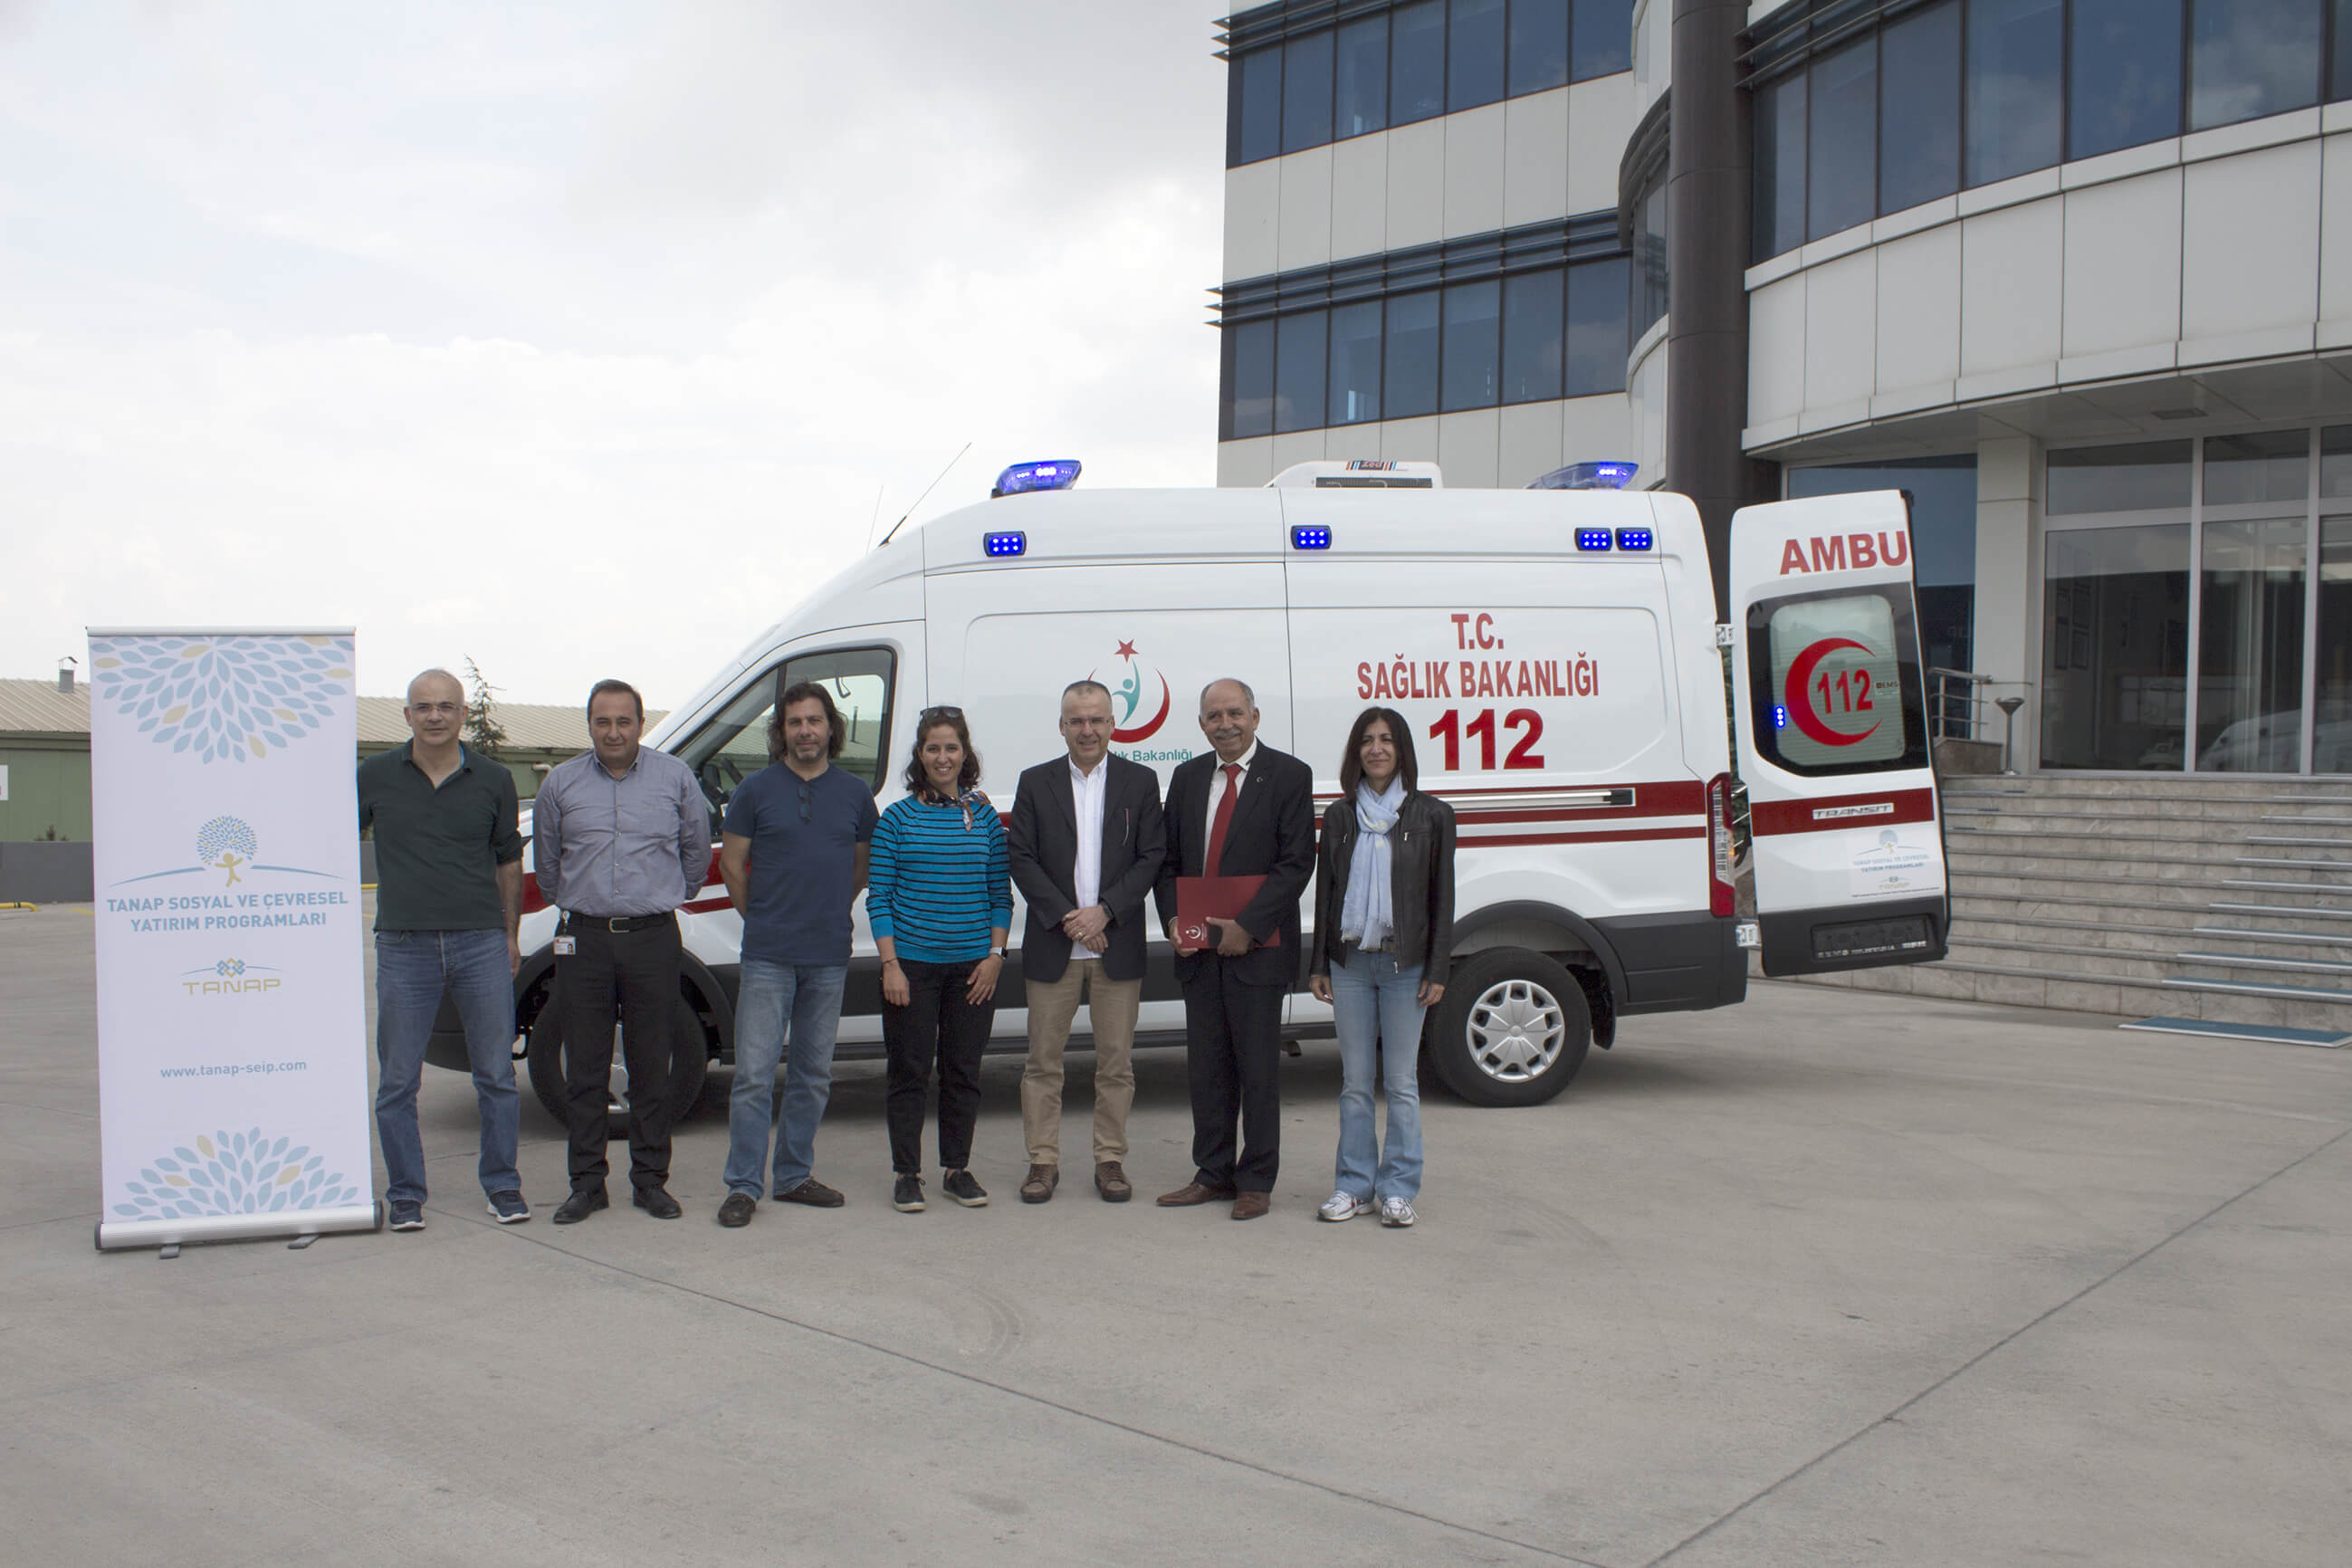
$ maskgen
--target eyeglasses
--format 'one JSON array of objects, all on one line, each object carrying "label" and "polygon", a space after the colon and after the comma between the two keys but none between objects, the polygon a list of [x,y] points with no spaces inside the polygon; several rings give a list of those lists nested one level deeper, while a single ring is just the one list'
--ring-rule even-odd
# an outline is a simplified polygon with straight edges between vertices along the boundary
[{"label": "eyeglasses", "polygon": [[933,719],[960,720],[964,717],[963,711],[960,707],[950,706],[937,706],[924,709],[919,717],[926,721]]}]

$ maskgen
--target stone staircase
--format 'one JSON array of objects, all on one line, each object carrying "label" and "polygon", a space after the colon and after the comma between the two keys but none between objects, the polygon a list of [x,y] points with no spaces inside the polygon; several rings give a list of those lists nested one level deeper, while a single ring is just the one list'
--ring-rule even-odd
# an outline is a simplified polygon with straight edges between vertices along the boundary
[{"label": "stone staircase", "polygon": [[1944,962],[1820,978],[1825,983],[1997,1003],[2352,1034],[2352,780],[2239,781],[2175,776],[2128,778],[1950,776],[1941,784],[1954,910],[1949,954]]}]

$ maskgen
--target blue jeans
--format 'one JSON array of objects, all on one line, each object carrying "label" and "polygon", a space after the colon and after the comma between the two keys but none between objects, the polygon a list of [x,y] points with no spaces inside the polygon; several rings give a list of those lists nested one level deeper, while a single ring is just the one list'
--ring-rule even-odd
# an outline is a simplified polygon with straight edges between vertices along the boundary
[{"label": "blue jeans", "polygon": [[[1414,1199],[1421,1186],[1423,1155],[1417,1067],[1424,1009],[1417,1000],[1422,967],[1399,968],[1393,952],[1349,951],[1346,963],[1333,963],[1328,975],[1343,1070],[1336,1187],[1357,1197]],[[1372,1092],[1377,1061],[1388,1104],[1385,1149],[1376,1148]]]},{"label": "blue jeans", "polygon": [[[813,1174],[814,1138],[828,1100],[837,1028],[845,983],[846,965],[791,965],[745,958],[741,964],[736,1015],[736,1057],[730,1111],[730,1148],[723,1178],[728,1190],[758,1198],[772,1128],[776,1130],[772,1192],[779,1195],[794,1190]],[[785,1068],[781,1097],[774,1090],[780,1059]],[[789,1057],[785,1054],[789,1016]]]},{"label": "blue jeans", "polygon": [[480,1118],[479,1178],[486,1194],[520,1189],[516,1165],[520,1108],[510,1047],[516,1036],[513,980],[503,931],[376,931],[379,1086],[375,1100],[376,1122],[388,1177],[387,1201],[424,1203],[428,1193],[415,1103],[426,1047],[446,990],[453,998],[464,1030]]}]

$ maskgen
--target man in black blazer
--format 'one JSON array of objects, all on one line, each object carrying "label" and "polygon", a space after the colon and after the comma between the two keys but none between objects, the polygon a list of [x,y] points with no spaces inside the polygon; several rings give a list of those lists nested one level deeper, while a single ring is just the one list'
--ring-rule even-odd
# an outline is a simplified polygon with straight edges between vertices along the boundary
[{"label": "man in black blazer", "polygon": [[[1214,681],[1202,692],[1200,723],[1215,753],[1181,763],[1171,777],[1165,813],[1167,852],[1154,893],[1172,942],[1179,877],[1263,875],[1266,880],[1234,920],[1215,921],[1216,945],[1197,950],[1178,946],[1175,969],[1185,997],[1196,1173],[1192,1183],[1157,1199],[1161,1206],[1187,1206],[1230,1198],[1236,1221],[1265,1215],[1277,1170],[1279,1134],[1278,1068],[1284,998],[1300,973],[1300,900],[1312,877],[1315,849],[1311,770],[1305,762],[1256,742],[1260,715],[1247,685],[1231,679]],[[1244,1147],[1235,1154],[1235,1114],[1240,1118]]]},{"label": "man in black blazer", "polygon": [[1062,696],[1060,726],[1068,754],[1024,772],[1006,830],[1011,874],[1028,909],[1021,952],[1030,1043],[1022,1082],[1023,1120],[1031,1164],[1020,1194],[1026,1203],[1048,1202],[1057,1184],[1065,1048],[1083,987],[1090,1011],[1097,1058],[1093,1143],[1097,1191],[1106,1202],[1127,1202],[1133,1192],[1122,1168],[1127,1153],[1126,1125],[1134,1093],[1131,1052],[1146,964],[1146,898],[1158,878],[1165,848],[1157,776],[1150,769],[1108,753],[1113,707],[1108,688],[1089,679],[1070,684]]}]

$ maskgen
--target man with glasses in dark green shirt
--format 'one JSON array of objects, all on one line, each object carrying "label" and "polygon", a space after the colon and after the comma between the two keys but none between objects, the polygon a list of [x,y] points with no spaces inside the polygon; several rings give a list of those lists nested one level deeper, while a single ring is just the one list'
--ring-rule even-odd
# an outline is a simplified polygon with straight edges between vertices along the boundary
[{"label": "man with glasses in dark green shirt", "polygon": [[374,829],[377,884],[375,931],[380,1079],[374,1108],[388,1178],[392,1230],[421,1230],[427,1190],[415,1103],[426,1047],[445,994],[453,996],[464,1030],[480,1116],[479,1175],[493,1219],[507,1225],[530,1219],[516,1169],[520,1107],[510,1049],[516,1034],[512,980],[519,966],[522,843],[514,777],[505,766],[465,749],[458,739],[465,709],[463,687],[447,671],[431,668],[411,681],[404,711],[413,739],[358,764],[359,827]]}]

